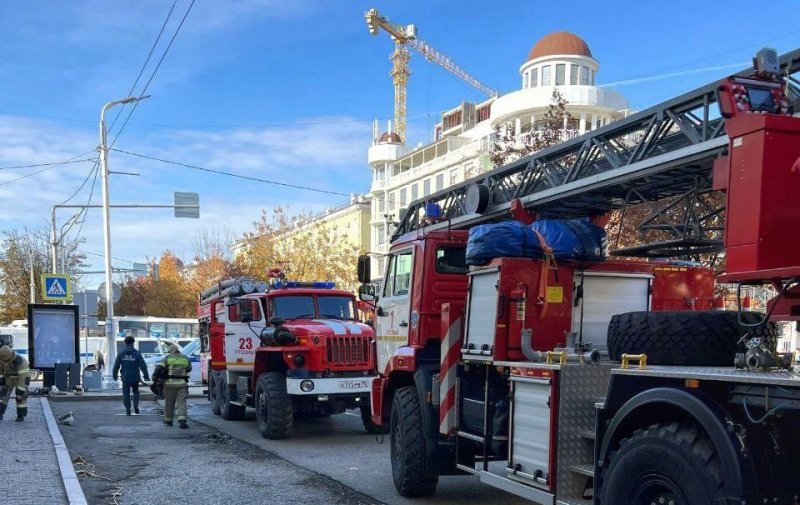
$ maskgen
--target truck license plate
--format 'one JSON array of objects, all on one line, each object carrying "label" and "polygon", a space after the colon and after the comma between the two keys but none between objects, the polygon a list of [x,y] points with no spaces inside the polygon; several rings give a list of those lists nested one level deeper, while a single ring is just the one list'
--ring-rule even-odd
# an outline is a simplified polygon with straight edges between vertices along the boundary
[{"label": "truck license plate", "polygon": [[368,381],[365,379],[361,379],[357,380],[339,380],[338,386],[340,390],[348,390],[368,388]]}]

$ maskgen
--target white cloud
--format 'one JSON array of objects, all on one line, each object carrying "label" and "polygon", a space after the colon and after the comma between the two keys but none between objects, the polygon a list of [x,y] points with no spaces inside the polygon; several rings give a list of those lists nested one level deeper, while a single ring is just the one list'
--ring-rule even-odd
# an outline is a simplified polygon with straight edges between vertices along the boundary
[{"label": "white cloud", "polygon": [[[288,205],[291,212],[320,212],[345,200],[345,196],[327,195],[242,180],[137,158],[111,151],[110,170],[140,173],[139,177],[111,174],[111,203],[170,204],[174,190],[200,193],[200,220],[175,219],[170,209],[111,209],[112,256],[140,262],[168,248],[189,262],[193,255],[193,241],[204,228],[228,227],[238,235],[251,229],[263,210]],[[366,162],[366,151],[370,137],[370,124],[342,118],[306,118],[291,127],[247,128],[217,132],[184,130],[166,135],[153,133],[145,137],[126,136],[126,150],[282,182],[333,190],[345,194],[368,191],[371,173]],[[92,148],[97,142],[91,126],[63,127],[47,121],[0,115],[0,166],[61,161]],[[50,208],[72,195],[93,165],[88,163],[64,165],[16,182],[0,186],[0,230],[50,225]],[[82,236],[86,238],[85,251],[103,253],[101,212],[91,208],[82,229]],[[0,170],[0,183],[33,172],[38,169]],[[74,203],[87,203],[90,183],[74,198]],[[59,228],[75,210],[58,210],[57,221]],[[91,270],[102,270],[102,258],[90,255]],[[94,203],[100,203],[100,178],[92,198]],[[102,276],[88,276],[86,282],[92,286]]]}]

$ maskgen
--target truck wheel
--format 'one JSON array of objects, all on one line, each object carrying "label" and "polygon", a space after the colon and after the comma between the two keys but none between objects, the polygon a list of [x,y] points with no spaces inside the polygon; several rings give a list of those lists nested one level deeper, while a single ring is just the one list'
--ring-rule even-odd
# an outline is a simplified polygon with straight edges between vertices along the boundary
[{"label": "truck wheel", "polygon": [[259,377],[256,388],[256,417],[259,429],[263,437],[270,439],[282,439],[287,437],[293,429],[293,407],[291,399],[287,393],[286,378],[281,372],[266,372]]},{"label": "truck wheel", "polygon": [[438,483],[438,476],[431,474],[428,469],[428,463],[426,455],[426,444],[423,431],[422,409],[415,387],[405,387],[397,390],[393,398],[390,425],[390,446],[392,473],[394,484],[399,494],[408,497],[416,497],[429,496],[433,494]]},{"label": "truck wheel", "polygon": [[233,387],[228,384],[226,374],[220,373],[218,376],[217,398],[219,403],[220,413],[223,419],[230,420],[243,420],[246,408],[243,406],[230,404],[233,391]]},{"label": "truck wheel", "polygon": [[389,430],[388,426],[375,424],[372,420],[371,413],[371,406],[369,402],[361,402],[359,406],[362,422],[365,429],[369,434],[387,434]]},{"label": "truck wheel", "polygon": [[[739,314],[735,311],[648,311],[626,313],[612,316],[608,330],[608,348],[611,359],[619,361],[623,353],[648,355],[648,364],[659,365],[710,366],[732,366],[736,352],[744,352],[744,346],[738,343],[742,336],[749,331],[751,336],[760,337],[764,345],[772,351],[776,350],[779,331],[776,323],[768,323],[753,329],[740,326],[738,322]],[[742,322],[753,325],[764,317],[762,313],[741,312]]]},{"label": "truck wheel", "polygon": [[609,504],[643,505],[658,504],[686,505],[720,503],[725,501],[720,461],[710,440],[697,426],[691,423],[673,423],[654,424],[647,428],[638,430],[629,438],[623,440],[618,450],[611,454],[609,465],[601,477],[600,503]]},{"label": "truck wheel", "polygon": [[215,415],[220,415],[220,405],[217,387],[219,373],[213,371],[208,374],[208,386],[209,398],[211,406],[212,413]]}]

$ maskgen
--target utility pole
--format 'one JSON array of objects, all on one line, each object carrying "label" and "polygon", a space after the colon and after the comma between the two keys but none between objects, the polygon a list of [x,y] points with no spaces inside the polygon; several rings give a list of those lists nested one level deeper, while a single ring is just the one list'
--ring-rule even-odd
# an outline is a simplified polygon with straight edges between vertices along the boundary
[{"label": "utility pole", "polygon": [[149,96],[139,97],[130,96],[125,98],[106,103],[101,110],[100,121],[100,137],[99,154],[102,188],[103,221],[104,231],[105,279],[106,290],[105,294],[106,310],[106,316],[105,333],[107,341],[106,372],[106,385],[113,384],[111,367],[116,357],[116,345],[113,326],[113,303],[112,264],[110,229],[109,184],[107,133],[105,123],[105,114],[112,106],[137,102],[143,99],[149,98]]},{"label": "utility pole", "polygon": [[30,304],[36,304],[35,293],[36,288],[35,284],[34,261],[33,248],[32,250],[32,246],[29,250],[30,275]]}]

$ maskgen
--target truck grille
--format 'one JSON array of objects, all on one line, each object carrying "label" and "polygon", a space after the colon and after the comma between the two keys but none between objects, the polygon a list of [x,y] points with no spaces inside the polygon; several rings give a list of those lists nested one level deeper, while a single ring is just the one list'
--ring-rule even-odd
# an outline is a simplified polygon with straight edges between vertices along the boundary
[{"label": "truck grille", "polygon": [[326,360],[333,365],[342,367],[371,366],[371,354],[370,341],[369,337],[356,336],[339,336],[327,338]]}]

